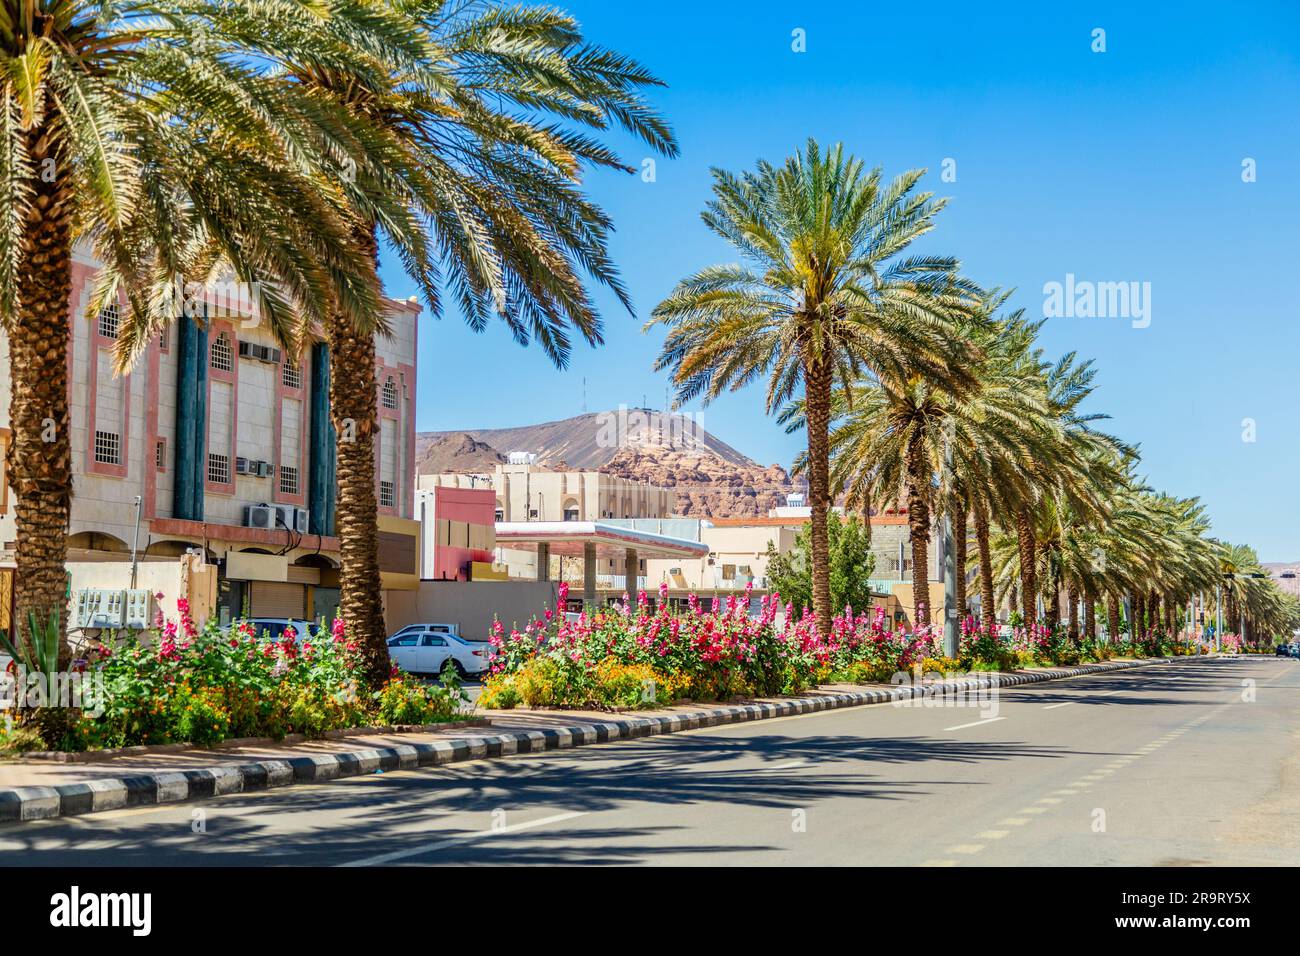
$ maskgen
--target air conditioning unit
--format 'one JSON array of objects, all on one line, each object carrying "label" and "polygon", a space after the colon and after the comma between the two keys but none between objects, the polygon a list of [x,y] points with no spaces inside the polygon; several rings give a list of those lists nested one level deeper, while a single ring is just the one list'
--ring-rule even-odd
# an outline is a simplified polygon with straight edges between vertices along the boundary
[{"label": "air conditioning unit", "polygon": [[294,515],[294,530],[300,534],[305,534],[309,533],[309,511],[305,508],[296,508]]},{"label": "air conditioning unit", "polygon": [[280,349],[268,346],[263,348],[263,353],[262,360],[268,363],[278,365],[281,363],[281,353]]},{"label": "air conditioning unit", "polygon": [[149,589],[130,589],[125,592],[125,606],[124,623],[127,628],[136,629],[142,629],[148,627],[151,621],[150,614],[153,596]]},{"label": "air conditioning unit", "polygon": [[124,590],[100,589],[83,589],[78,591],[77,606],[77,626],[83,628],[119,628],[123,626],[125,615],[125,594]]},{"label": "air conditioning unit", "polygon": [[252,463],[255,467],[252,471],[259,477],[270,477],[272,473],[273,467],[270,462],[258,460]]},{"label": "air conditioning unit", "polygon": [[240,358],[255,358],[257,355],[257,350],[262,347],[249,341],[241,340],[238,344],[238,354]]},{"label": "air conditioning unit", "polygon": [[277,509],[273,506],[264,504],[244,506],[244,526],[253,528],[272,529],[277,528]]},{"label": "air conditioning unit", "polygon": [[235,473],[239,475],[248,475],[254,473],[253,467],[256,463],[253,460],[241,457],[236,457],[235,462]]}]

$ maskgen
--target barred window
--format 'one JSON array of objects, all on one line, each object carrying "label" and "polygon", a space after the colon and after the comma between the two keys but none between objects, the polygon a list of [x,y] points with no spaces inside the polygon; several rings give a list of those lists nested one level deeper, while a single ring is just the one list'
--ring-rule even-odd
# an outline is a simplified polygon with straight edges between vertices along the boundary
[{"label": "barred window", "polygon": [[282,385],[287,388],[297,389],[302,387],[302,373],[301,366],[287,357],[282,366]]},{"label": "barred window", "polygon": [[215,483],[226,484],[230,483],[230,461],[229,456],[209,453],[208,458],[208,481]]},{"label": "barred window", "polygon": [[117,465],[121,463],[121,442],[119,433],[95,430],[94,459],[97,463]]},{"label": "barred window", "polygon": [[296,495],[299,493],[299,469],[292,466],[280,465],[280,490],[281,494]]},{"label": "barred window", "polygon": [[232,371],[234,358],[231,341],[227,333],[221,332],[212,343],[210,349],[210,364],[211,368],[222,371]]},{"label": "barred window", "polygon": [[158,439],[156,443],[155,459],[156,467],[159,471],[165,471],[166,447],[166,439]]},{"label": "barred window", "polygon": [[100,336],[105,338],[116,339],[119,333],[120,315],[117,303],[113,302],[100,311],[98,318],[98,331]]},{"label": "barred window", "polygon": [[383,507],[393,507],[395,504],[395,484],[391,481],[381,480],[379,487],[379,504]]},{"label": "barred window", "polygon": [[397,387],[394,378],[389,375],[384,382],[382,388],[382,399],[383,407],[390,409],[398,409],[398,398]]}]

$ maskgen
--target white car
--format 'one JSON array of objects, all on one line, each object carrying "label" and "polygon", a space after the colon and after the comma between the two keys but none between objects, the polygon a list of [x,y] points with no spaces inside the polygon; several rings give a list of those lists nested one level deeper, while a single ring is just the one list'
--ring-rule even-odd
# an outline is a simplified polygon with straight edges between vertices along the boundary
[{"label": "white car", "polygon": [[401,629],[388,639],[390,659],[403,670],[415,674],[439,674],[449,658],[461,676],[475,676],[487,670],[491,647],[486,641],[473,641],[460,637],[457,626],[446,624],[413,624]]}]

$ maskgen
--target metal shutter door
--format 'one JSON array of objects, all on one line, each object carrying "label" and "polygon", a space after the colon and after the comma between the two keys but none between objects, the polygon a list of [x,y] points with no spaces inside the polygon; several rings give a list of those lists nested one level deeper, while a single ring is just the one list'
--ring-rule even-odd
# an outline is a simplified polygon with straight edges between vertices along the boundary
[{"label": "metal shutter door", "polygon": [[253,581],[250,603],[251,617],[289,618],[303,618],[305,614],[305,585],[297,583],[271,582]]}]

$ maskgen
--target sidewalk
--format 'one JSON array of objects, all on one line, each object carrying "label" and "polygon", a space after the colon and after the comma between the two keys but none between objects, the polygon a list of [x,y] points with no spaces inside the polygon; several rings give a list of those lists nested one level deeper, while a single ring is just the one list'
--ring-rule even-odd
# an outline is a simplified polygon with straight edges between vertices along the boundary
[{"label": "sidewalk", "polygon": [[129,753],[90,762],[67,763],[29,758],[0,763],[0,822],[38,819],[215,796],[357,775],[576,746],[738,722],[909,699],[926,691],[986,689],[996,676],[999,688],[1165,663],[1176,659],[1166,658],[1026,670],[1008,674],[980,674],[959,680],[927,682],[925,689],[888,685],[826,685],[798,696],[755,700],[737,704],[682,704],[666,708],[615,714],[591,711],[480,711],[490,725],[413,733],[379,733],[293,743],[268,743],[224,749],[190,749],[160,753]]}]

